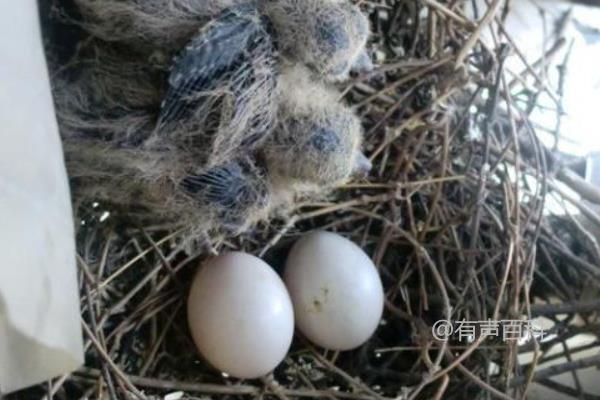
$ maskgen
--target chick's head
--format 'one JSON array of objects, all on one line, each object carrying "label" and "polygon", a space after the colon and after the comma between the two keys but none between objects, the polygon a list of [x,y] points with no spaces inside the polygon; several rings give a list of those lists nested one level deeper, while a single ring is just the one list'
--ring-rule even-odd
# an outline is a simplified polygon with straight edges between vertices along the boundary
[{"label": "chick's head", "polygon": [[311,115],[295,116],[283,122],[273,136],[270,143],[266,148],[265,155],[269,171],[277,179],[292,183],[315,184],[321,186],[334,186],[344,182],[354,173],[365,167],[364,159],[360,151],[362,132],[358,119],[350,112],[342,107],[336,107],[320,115]]},{"label": "chick's head", "polygon": [[335,81],[346,79],[351,70],[362,72],[372,69],[372,63],[365,49],[369,33],[369,24],[365,15],[355,6],[345,1],[331,0],[284,0],[275,2],[270,2],[265,11],[272,21],[279,44],[285,54],[294,60],[305,64],[328,80]]}]

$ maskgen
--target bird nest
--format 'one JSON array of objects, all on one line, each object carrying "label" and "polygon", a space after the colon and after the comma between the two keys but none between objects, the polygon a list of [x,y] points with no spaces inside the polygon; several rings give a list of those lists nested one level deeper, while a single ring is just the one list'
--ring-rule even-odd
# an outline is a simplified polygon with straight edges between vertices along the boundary
[{"label": "bird nest", "polygon": [[[600,252],[596,241],[575,216],[548,213],[546,203],[550,197],[577,207],[596,224],[598,219],[558,181],[564,181],[579,189],[582,184],[552,150],[543,147],[528,116],[541,93],[560,101],[560,97],[540,76],[541,64],[523,64],[524,73],[516,78],[503,67],[508,54],[522,55],[510,34],[504,30],[502,2],[494,0],[473,19],[466,18],[463,2],[427,0],[360,1],[371,22],[370,52],[378,65],[373,72],[355,76],[339,88],[360,117],[365,131],[364,150],[374,165],[368,178],[344,184],[325,200],[297,203],[289,215],[255,225],[242,234],[210,233],[190,243],[183,231],[166,229],[160,224],[130,222],[100,202],[79,207],[77,241],[82,323],[86,349],[85,367],[23,393],[26,397],[140,399],[236,398],[247,397],[371,399],[413,399],[522,398],[535,383],[575,397],[583,391],[551,380],[553,376],[598,364],[598,356],[572,360],[572,354],[599,343],[574,348],[567,340],[584,332],[598,332],[597,299],[586,300],[585,291],[600,285]],[[302,234],[318,229],[338,232],[361,246],[373,259],[383,280],[386,296],[383,320],[373,337],[359,349],[340,353],[321,350],[297,335],[288,356],[272,374],[260,380],[238,381],[216,371],[200,358],[191,339],[185,316],[185,302],[192,276],[203,259],[223,251],[240,250],[265,258],[278,272],[292,243]],[[437,321],[503,321],[528,320],[545,316],[545,336],[508,340],[478,334],[439,340],[431,329]],[[496,32],[492,41],[483,42],[482,33],[491,27]],[[546,363],[564,356],[563,362],[548,368]],[[549,353],[563,345],[558,355]]]}]

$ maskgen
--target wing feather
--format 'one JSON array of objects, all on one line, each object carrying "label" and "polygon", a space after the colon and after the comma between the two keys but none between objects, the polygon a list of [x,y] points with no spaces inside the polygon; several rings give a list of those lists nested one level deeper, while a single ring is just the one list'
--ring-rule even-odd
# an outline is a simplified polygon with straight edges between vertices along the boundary
[{"label": "wing feather", "polygon": [[[274,46],[265,26],[255,9],[249,6],[240,6],[227,11],[206,25],[190,41],[175,59],[168,80],[168,89],[161,106],[159,121],[160,126],[186,118],[201,105],[205,97],[209,96],[211,91],[223,86],[231,86],[241,93],[233,93],[237,97],[244,97],[244,86],[250,82],[238,82],[240,77],[248,76],[248,71],[243,70],[252,67],[252,59],[258,57],[275,58]],[[265,54],[256,54],[258,51]]]}]

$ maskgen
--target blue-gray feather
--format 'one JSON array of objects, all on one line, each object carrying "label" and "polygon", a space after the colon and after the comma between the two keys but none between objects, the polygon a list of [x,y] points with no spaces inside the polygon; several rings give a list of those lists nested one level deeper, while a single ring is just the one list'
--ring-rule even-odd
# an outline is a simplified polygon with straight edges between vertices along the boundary
[{"label": "blue-gray feather", "polygon": [[263,22],[258,16],[257,12],[250,4],[228,10],[202,28],[175,59],[168,80],[168,89],[161,106],[159,126],[188,117],[191,111],[199,106],[205,93],[217,87],[224,81],[235,80],[236,76],[242,76],[235,89],[240,90],[252,83],[252,71],[244,71],[250,68],[254,49],[260,45],[275,57],[275,48]]}]

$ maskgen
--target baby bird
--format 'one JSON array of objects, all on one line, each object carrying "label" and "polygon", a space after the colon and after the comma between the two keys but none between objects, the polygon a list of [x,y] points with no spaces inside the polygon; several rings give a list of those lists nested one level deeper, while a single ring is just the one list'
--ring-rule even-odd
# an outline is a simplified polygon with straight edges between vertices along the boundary
[{"label": "baby bird", "polygon": [[330,81],[340,81],[348,78],[349,71],[362,72],[371,71],[373,65],[365,49],[369,33],[369,23],[367,19],[356,6],[344,0],[270,0],[263,5],[264,12],[270,19],[273,24],[281,51],[293,61],[303,63],[312,69],[319,75]]}]

